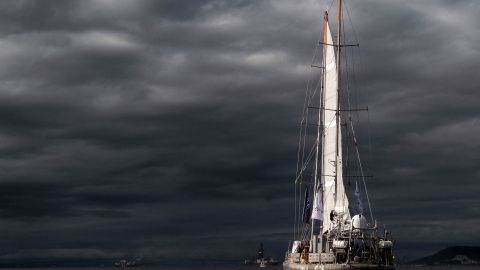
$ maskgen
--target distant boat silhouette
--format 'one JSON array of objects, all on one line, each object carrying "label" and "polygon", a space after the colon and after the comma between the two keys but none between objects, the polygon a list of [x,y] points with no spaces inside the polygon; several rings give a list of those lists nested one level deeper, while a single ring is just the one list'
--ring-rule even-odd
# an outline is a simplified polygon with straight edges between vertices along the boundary
[{"label": "distant boat silhouette", "polygon": [[143,263],[141,258],[136,258],[132,260],[129,260],[123,259],[116,262],[114,264],[115,267],[119,267],[123,268],[130,267],[134,267],[143,266]]},{"label": "distant boat silhouette", "polygon": [[247,259],[244,260],[244,265],[258,265],[261,267],[265,267],[271,265],[276,265],[279,263],[278,262],[275,258],[271,257],[265,257],[263,243],[261,243],[257,253],[257,256],[253,258]]}]

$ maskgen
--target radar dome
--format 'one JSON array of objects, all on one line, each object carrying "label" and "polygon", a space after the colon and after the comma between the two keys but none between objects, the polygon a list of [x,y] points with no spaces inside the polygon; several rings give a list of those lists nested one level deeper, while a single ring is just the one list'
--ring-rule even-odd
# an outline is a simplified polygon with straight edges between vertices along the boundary
[{"label": "radar dome", "polygon": [[365,216],[361,214],[357,214],[359,215],[355,215],[352,219],[352,229],[366,229],[367,227],[367,222]]}]

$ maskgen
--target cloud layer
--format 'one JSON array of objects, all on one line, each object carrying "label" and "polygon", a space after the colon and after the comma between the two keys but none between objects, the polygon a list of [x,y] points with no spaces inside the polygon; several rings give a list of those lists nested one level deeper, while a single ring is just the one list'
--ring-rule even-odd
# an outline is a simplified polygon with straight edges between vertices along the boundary
[{"label": "cloud layer", "polygon": [[[139,255],[158,259],[184,256],[187,249],[189,258],[240,258],[254,251],[260,241],[266,242],[270,252],[280,254],[287,245],[293,225],[293,179],[295,174],[298,127],[312,52],[321,30],[325,1],[217,1],[125,1],[94,0],[88,1],[5,1],[0,4],[0,233],[6,248],[0,258],[8,259],[41,257],[104,258]],[[477,71],[480,57],[478,26],[480,6],[476,1],[454,1],[416,2],[367,0],[347,3],[348,13],[356,28],[346,28],[347,33],[356,34],[360,43],[355,80],[360,104],[370,106],[369,121],[373,156],[368,165],[375,177],[368,184],[375,215],[380,222],[389,225],[397,239],[400,253],[415,257],[450,244],[478,244],[480,216],[479,200],[480,118]],[[412,248],[421,243],[426,249]],[[363,151],[369,147],[361,142]]]}]

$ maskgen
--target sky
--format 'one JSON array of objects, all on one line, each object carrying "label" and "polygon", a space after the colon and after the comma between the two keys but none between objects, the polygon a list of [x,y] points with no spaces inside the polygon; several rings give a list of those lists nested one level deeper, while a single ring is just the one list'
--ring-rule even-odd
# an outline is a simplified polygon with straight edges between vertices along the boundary
[{"label": "sky", "polygon": [[[294,184],[299,126],[313,51],[322,32],[323,15],[331,0],[222,0],[138,0],[39,1],[0,1],[0,261],[118,258],[138,255],[152,260],[242,259],[255,253],[260,242],[264,243],[267,255],[281,257],[292,237]],[[355,51],[359,58],[356,79],[360,106],[368,106],[368,129],[371,145],[360,139],[360,148],[367,151],[369,171],[374,175],[367,183],[375,219],[393,232],[399,256],[419,257],[451,245],[480,245],[480,140],[480,96],[478,92],[480,61],[480,2],[473,0],[449,1],[364,0],[344,2],[354,28],[345,30],[361,44]]]}]

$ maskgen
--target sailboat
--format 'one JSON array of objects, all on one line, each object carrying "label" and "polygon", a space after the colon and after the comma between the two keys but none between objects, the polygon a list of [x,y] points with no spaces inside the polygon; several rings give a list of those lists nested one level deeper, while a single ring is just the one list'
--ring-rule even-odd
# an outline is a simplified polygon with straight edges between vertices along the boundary
[{"label": "sailboat", "polygon": [[278,261],[273,257],[266,257],[264,252],[263,243],[260,243],[260,246],[257,253],[257,256],[253,258],[249,258],[245,259],[243,264],[246,265],[259,265],[260,267],[264,267],[272,265],[277,265]]},{"label": "sailboat", "polygon": [[[324,14],[323,39],[318,43],[323,56],[321,65],[312,65],[320,70],[318,95],[317,120],[313,148],[305,150],[306,127],[305,112],[311,108],[309,101],[313,100],[313,95],[307,98],[300,132],[299,151],[299,164],[295,181],[296,211],[296,219],[294,229],[294,240],[290,242],[283,265],[284,270],[337,269],[394,269],[393,239],[391,233],[384,228],[380,229],[373,217],[365,182],[365,177],[354,125],[348,114],[359,109],[353,109],[347,105],[341,104],[342,100],[348,99],[345,94],[346,90],[341,81],[341,51],[346,47],[358,46],[358,44],[345,44],[345,39],[342,40],[342,0],[337,0],[337,33],[335,42],[330,28],[328,10]],[[344,184],[347,177],[343,154],[348,146],[357,163],[359,175],[355,175],[355,190],[353,194],[353,203],[349,206],[349,189],[353,189],[353,185]],[[370,214],[368,218],[364,215],[362,193],[366,197]],[[349,134],[350,145],[342,133]],[[311,206],[309,195],[312,191],[314,195]],[[308,176],[308,167],[313,172]]]}]

